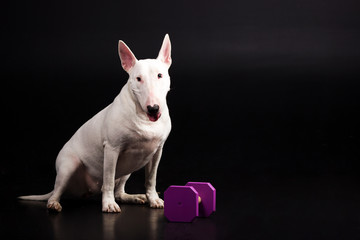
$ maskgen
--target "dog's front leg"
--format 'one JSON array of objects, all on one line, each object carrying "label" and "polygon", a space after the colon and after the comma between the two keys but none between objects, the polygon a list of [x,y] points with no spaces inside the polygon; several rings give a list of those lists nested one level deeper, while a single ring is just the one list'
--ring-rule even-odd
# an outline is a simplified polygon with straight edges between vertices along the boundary
[{"label": "dog's front leg", "polygon": [[160,160],[162,153],[162,145],[157,151],[153,157],[153,159],[146,165],[145,170],[145,180],[146,196],[149,202],[151,208],[163,208],[164,206],[164,200],[160,199],[156,190],[156,182],[157,170]]},{"label": "dog's front leg", "polygon": [[119,154],[119,149],[117,149],[107,145],[105,145],[104,150],[104,160],[103,175],[102,198],[102,211],[105,212],[120,212],[121,210],[117,203],[116,204],[114,196],[115,178],[115,174],[117,161]]}]

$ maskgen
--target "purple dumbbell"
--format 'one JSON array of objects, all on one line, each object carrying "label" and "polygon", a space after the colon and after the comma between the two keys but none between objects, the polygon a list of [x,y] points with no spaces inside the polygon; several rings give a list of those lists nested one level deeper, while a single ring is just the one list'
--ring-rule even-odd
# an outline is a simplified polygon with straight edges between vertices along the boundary
[{"label": "purple dumbbell", "polygon": [[206,217],[210,216],[212,212],[216,211],[216,190],[210,183],[202,182],[189,182],[184,186],[177,186],[173,185],[168,188],[164,193],[164,214],[169,221],[174,222],[190,222],[196,217]]}]

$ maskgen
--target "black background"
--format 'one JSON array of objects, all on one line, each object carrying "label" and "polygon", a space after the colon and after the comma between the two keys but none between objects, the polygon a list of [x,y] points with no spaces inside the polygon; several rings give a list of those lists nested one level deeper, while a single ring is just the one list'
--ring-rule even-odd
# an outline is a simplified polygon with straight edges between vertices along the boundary
[{"label": "black background", "polygon": [[[29,208],[17,205],[15,195],[44,193],[52,189],[55,176],[54,166],[56,155],[63,145],[81,125],[113,100],[127,80],[127,75],[121,68],[117,50],[118,39],[125,41],[139,59],[156,57],[165,34],[169,33],[172,44],[173,64],[170,69],[172,84],[168,99],[173,128],[165,148],[158,175],[158,191],[163,192],[170,184],[184,184],[188,181],[211,181],[218,191],[218,211],[212,220],[216,230],[216,238],[235,238],[254,239],[285,236],[294,239],[336,236],[360,237],[359,149],[360,9],[358,1],[338,0],[210,1],[13,1],[2,8],[2,86],[4,153],[0,163],[2,191],[2,198],[12,210]],[[129,192],[143,192],[143,175],[141,170],[130,179],[127,188]],[[11,219],[8,229],[18,229],[17,215],[8,213],[1,220]],[[20,236],[47,237],[29,229]],[[191,239],[198,230],[194,226],[187,232]],[[101,207],[96,205],[91,211],[98,211]]]}]

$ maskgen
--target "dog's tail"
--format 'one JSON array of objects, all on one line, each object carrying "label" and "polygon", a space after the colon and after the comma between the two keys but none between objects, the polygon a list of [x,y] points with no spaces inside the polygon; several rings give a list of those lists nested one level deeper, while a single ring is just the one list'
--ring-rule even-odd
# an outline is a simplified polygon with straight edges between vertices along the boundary
[{"label": "dog's tail", "polygon": [[35,195],[23,196],[19,196],[18,199],[21,200],[39,201],[47,201],[52,195],[53,191],[50,191],[52,192],[42,195]]}]

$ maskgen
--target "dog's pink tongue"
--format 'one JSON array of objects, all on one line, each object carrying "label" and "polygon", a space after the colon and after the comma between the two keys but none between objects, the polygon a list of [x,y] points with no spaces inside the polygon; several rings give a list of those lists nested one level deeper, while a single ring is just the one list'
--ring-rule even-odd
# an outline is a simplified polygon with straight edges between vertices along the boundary
[{"label": "dog's pink tongue", "polygon": [[155,115],[153,115],[147,114],[148,117],[150,121],[155,122],[160,118],[161,114],[159,113]]}]

